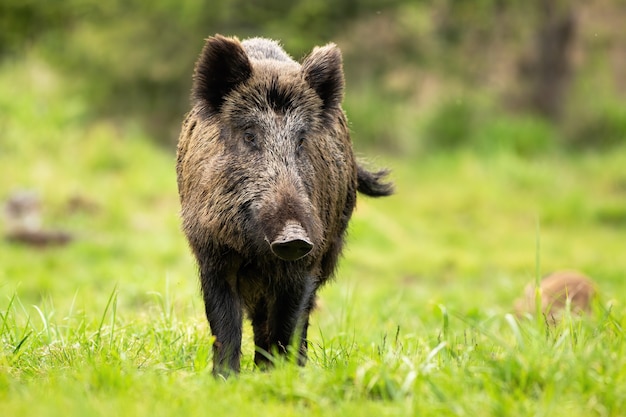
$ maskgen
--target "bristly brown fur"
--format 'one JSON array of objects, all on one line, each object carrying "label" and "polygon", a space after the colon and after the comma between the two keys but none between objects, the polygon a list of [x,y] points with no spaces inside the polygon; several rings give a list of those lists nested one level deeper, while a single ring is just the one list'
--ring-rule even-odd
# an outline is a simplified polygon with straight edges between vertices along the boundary
[{"label": "bristly brown fur", "polygon": [[[355,205],[357,190],[369,195],[378,196],[391,194],[391,185],[380,182],[385,171],[372,173],[357,165],[353,152],[345,115],[341,107],[344,85],[341,52],[332,44],[314,49],[301,65],[288,56],[275,41],[258,38],[243,41],[218,35],[208,39],[195,67],[192,94],[192,107],[183,124],[178,144],[177,175],[184,231],[198,262],[207,318],[216,341],[214,345],[214,373],[225,375],[239,370],[242,319],[245,311],[252,321],[256,346],[255,363],[266,367],[269,354],[283,353],[295,337],[300,364],[306,359],[308,321],[318,288],[333,275],[341,252],[348,223]],[[289,257],[290,241],[271,246],[283,229],[298,234],[293,241],[297,256]]]},{"label": "bristly brown fur", "polygon": [[252,68],[245,52],[236,38],[231,39],[218,35],[206,43],[201,55],[201,59],[197,61],[194,72],[193,98],[210,110],[218,112],[227,94],[252,75]]}]

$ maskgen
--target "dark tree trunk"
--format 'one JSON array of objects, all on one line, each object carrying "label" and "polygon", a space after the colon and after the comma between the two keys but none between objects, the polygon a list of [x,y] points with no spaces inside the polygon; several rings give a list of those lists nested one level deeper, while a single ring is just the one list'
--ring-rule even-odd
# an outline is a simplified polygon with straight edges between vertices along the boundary
[{"label": "dark tree trunk", "polygon": [[558,120],[561,116],[572,73],[571,50],[576,34],[576,21],[571,6],[566,2],[561,2],[553,0],[538,0],[540,15],[533,55],[530,59],[523,61],[520,66],[522,77],[526,79],[529,87],[526,102],[531,109],[552,120]]}]

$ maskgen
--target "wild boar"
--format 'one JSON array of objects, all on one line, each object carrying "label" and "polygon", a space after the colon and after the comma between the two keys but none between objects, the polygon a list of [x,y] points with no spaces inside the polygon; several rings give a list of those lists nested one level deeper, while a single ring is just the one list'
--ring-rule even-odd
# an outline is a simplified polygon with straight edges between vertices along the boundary
[{"label": "wild boar", "polygon": [[386,196],[392,194],[392,184],[384,181],[387,171],[371,172],[356,163],[342,105],[344,81],[341,52],[334,44],[316,47],[300,64],[291,58],[275,41],[259,38],[242,41],[217,35],[208,39],[195,66],[192,91],[192,108],[183,123],[178,145],[177,174],[183,229],[198,263],[205,309],[213,337],[213,373],[225,376],[240,369],[243,312],[251,319],[256,349],[254,360],[257,365],[266,366],[275,354],[284,354],[293,342],[298,363],[306,362],[309,315],[314,306],[316,290],[333,275],[343,244],[347,226],[355,205],[357,191],[370,196]]}]

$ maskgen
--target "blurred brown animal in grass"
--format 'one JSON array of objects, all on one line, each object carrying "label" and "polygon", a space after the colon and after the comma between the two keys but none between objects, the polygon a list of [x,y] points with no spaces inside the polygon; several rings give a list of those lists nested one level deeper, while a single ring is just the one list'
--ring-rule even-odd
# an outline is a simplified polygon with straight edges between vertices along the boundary
[{"label": "blurred brown animal in grass", "polygon": [[6,239],[12,242],[38,247],[46,247],[66,244],[72,240],[72,236],[68,232],[57,230],[47,230],[42,227],[42,206],[38,193],[31,191],[18,191],[9,196],[4,208],[5,232]]},{"label": "blurred brown animal in grass", "polygon": [[[547,276],[540,282],[541,310],[545,316],[558,318],[569,302],[571,311],[578,314],[591,312],[591,303],[597,292],[596,286],[589,278],[577,271],[558,271]],[[534,314],[536,311],[536,299],[535,284],[531,283],[526,286],[523,297],[519,298],[515,303],[515,311],[520,316],[527,313]]]}]

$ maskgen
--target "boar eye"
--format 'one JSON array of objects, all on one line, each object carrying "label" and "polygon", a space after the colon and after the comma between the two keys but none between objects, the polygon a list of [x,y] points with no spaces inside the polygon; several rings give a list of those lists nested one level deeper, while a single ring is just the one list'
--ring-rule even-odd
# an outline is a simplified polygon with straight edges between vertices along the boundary
[{"label": "boar eye", "polygon": [[245,142],[251,145],[255,145],[256,143],[256,134],[253,132],[248,130],[243,133],[243,138]]},{"label": "boar eye", "polygon": [[305,141],[306,137],[304,133],[300,132],[297,138],[296,146],[296,150],[299,152],[302,148]]}]

